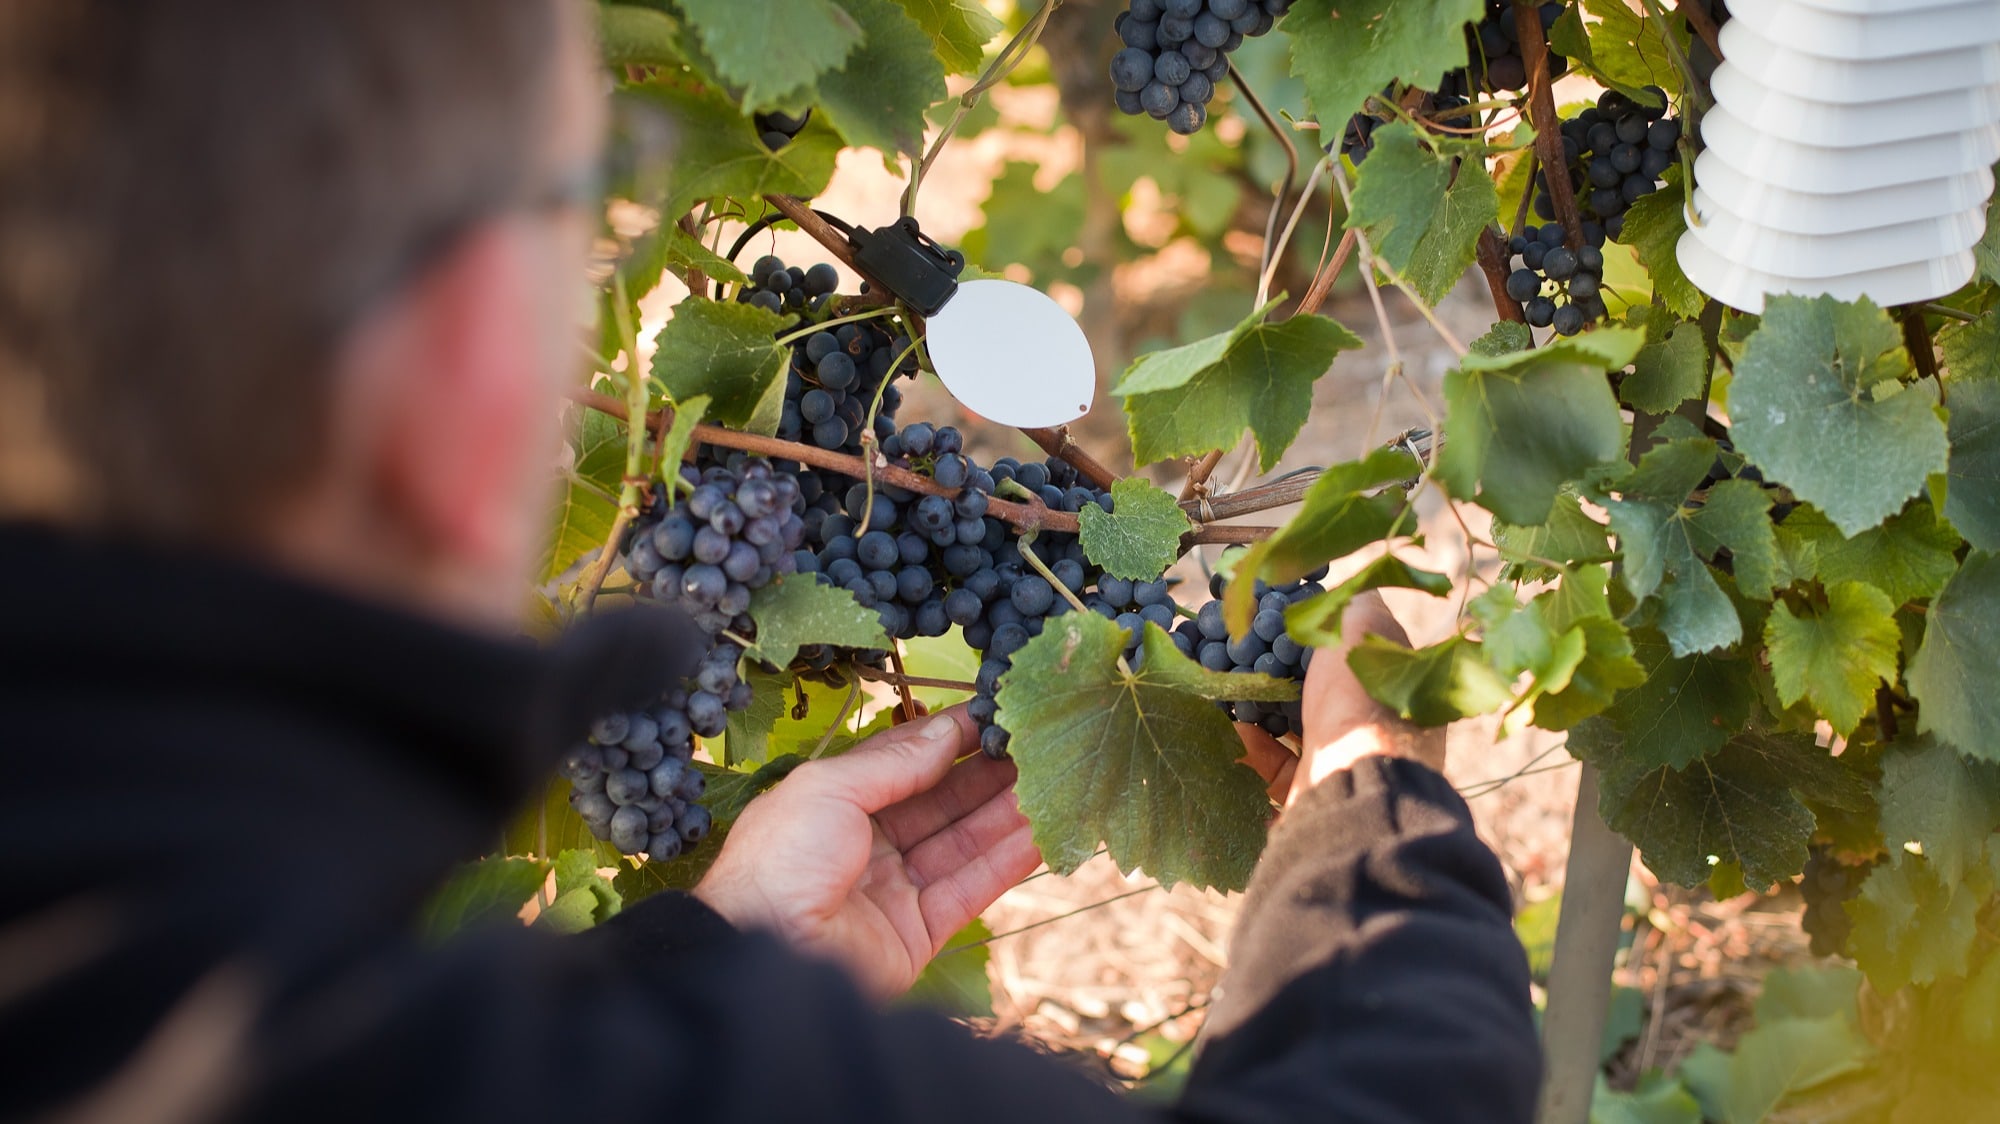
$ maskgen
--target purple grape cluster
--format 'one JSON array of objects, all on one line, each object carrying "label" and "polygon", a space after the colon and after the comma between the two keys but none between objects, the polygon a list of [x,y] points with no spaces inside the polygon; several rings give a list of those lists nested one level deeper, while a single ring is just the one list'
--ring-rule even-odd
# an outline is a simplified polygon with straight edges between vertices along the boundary
[{"label": "purple grape cluster", "polygon": [[1605,260],[1601,248],[1605,240],[1604,228],[1594,221],[1583,224],[1584,245],[1572,251],[1564,243],[1564,232],[1558,223],[1527,227],[1508,241],[1513,265],[1505,284],[1508,295],[1521,303],[1528,323],[1535,327],[1552,327],[1561,335],[1574,335],[1606,315],[1607,309],[1601,294]]},{"label": "purple grape cluster", "polygon": [[1229,70],[1228,56],[1247,38],[1267,33],[1291,6],[1292,0],[1130,0],[1129,8],[1118,16],[1114,29],[1124,46],[1111,59],[1110,70],[1118,109],[1130,116],[1144,114],[1165,122],[1179,135],[1193,135],[1207,121],[1207,105]]},{"label": "purple grape cluster", "polygon": [[[1584,219],[1600,224],[1611,241],[1620,239],[1624,215],[1633,203],[1659,189],[1661,176],[1673,163],[1682,128],[1679,121],[1668,116],[1669,103],[1659,87],[1646,87],[1658,105],[1641,105],[1617,91],[1606,91],[1596,104],[1561,124],[1562,142],[1571,183]],[[1545,168],[1537,170],[1534,207],[1539,217],[1553,221],[1555,214]]]}]

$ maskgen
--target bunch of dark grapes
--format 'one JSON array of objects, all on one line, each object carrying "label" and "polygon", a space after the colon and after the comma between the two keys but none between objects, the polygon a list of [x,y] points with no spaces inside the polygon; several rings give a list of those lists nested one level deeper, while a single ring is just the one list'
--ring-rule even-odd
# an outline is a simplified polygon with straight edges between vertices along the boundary
[{"label": "bunch of dark grapes", "polygon": [[1559,335],[1574,335],[1605,316],[1607,309],[1601,295],[1604,258],[1601,248],[1606,234],[1597,223],[1584,223],[1585,244],[1573,251],[1564,244],[1564,232],[1559,224],[1551,223],[1539,227],[1529,226],[1509,241],[1513,265],[1505,284],[1507,295],[1521,303],[1529,325],[1536,327],[1553,327]]},{"label": "bunch of dark grapes", "polygon": [[587,742],[572,749],[562,767],[572,786],[572,805],[594,834],[627,853],[669,859],[707,835],[710,814],[695,802],[703,795],[703,778],[691,763],[694,737],[718,737],[726,727],[728,713],[748,709],[752,694],[738,673],[744,649],[722,633],[751,634],[755,625],[747,613],[752,593],[797,567],[795,552],[805,538],[799,483],[761,458],[731,451],[720,462],[681,466],[681,496],[669,503],[662,488],[647,515],[636,521],[624,544],[623,565],[648,600],[682,607],[710,640],[695,674],[664,694],[651,710],[607,717],[594,724]]},{"label": "bunch of dark grapes", "polygon": [[[1519,91],[1528,85],[1527,63],[1521,52],[1513,4],[1508,0],[1487,0],[1486,14],[1480,22],[1468,31],[1469,61],[1468,69],[1476,79],[1477,88],[1490,92]],[[1537,8],[1544,40],[1565,8],[1561,0],[1548,0]],[[1550,77],[1559,77],[1567,72],[1569,60],[1551,49],[1548,53]]]},{"label": "bunch of dark grapes", "polygon": [[775,471],[768,461],[738,453],[723,463],[700,468],[683,464],[680,475],[688,494],[668,506],[656,502],[654,515],[636,522],[623,558],[627,572],[648,589],[654,601],[681,606],[706,633],[748,627],[747,609],[753,592],[797,567],[794,553],[805,539],[805,524],[796,510],[801,493],[795,477]]},{"label": "bunch of dark grapes", "polygon": [[1814,956],[1845,956],[1853,924],[1845,905],[1859,894],[1862,885],[1875,862],[1850,863],[1845,861],[1829,847],[1814,844],[1810,850],[1799,885],[1806,904],[1800,922],[1810,941],[1810,950]]},{"label": "bunch of dark grapes", "polygon": [[[1646,90],[1660,101],[1658,106],[1642,106],[1614,90],[1605,92],[1596,105],[1563,122],[1561,128],[1570,179],[1583,218],[1601,223],[1608,237],[1616,241],[1621,234],[1624,214],[1635,201],[1658,190],[1661,175],[1675,162],[1675,150],[1681,134],[1680,121],[1667,117],[1668,105],[1664,92],[1654,86]],[[1554,203],[1548,194],[1547,168],[1536,170],[1535,211],[1544,220],[1555,219]]]},{"label": "bunch of dark grapes", "polygon": [[963,489],[956,498],[916,493],[891,485],[849,481],[834,509],[812,521],[813,540],[818,548],[811,565],[825,582],[849,590],[864,607],[875,609],[886,634],[893,639],[942,636],[950,629],[948,601],[956,579],[989,562],[992,552],[1005,544],[1009,530],[1002,521],[985,517],[994,480],[964,457],[962,435],[955,429],[918,422],[878,443],[882,454],[901,467],[928,474],[943,486]]},{"label": "bunch of dark grapes", "polygon": [[[1221,576],[1211,579],[1212,600],[1203,605],[1193,620],[1184,622],[1175,630],[1175,639],[1185,653],[1209,670],[1225,672],[1255,672],[1276,678],[1303,681],[1314,650],[1295,641],[1285,631],[1285,612],[1290,606],[1318,594],[1327,571],[1324,567],[1298,581],[1274,586],[1259,580],[1253,588],[1258,605],[1249,630],[1240,639],[1231,639],[1223,618]],[[1248,700],[1222,704],[1235,721],[1259,726],[1272,735],[1302,735],[1302,705],[1298,700],[1282,703],[1264,703]]]},{"label": "bunch of dark grapes", "polygon": [[[874,411],[873,440],[882,441],[895,432],[894,418],[901,404],[901,391],[891,383],[892,375],[909,376],[917,370],[915,351],[906,337],[890,335],[880,319],[842,323],[807,335],[793,343],[777,437],[851,455],[860,453],[871,407]],[[796,313],[795,328],[825,315],[840,279],[832,265],[820,264],[808,270],[788,266],[774,255],[758,259],[737,299],[769,310]],[[843,490],[845,477],[826,473],[820,491]],[[817,492],[807,497],[809,504],[817,498]]]},{"label": "bunch of dark grapes", "polygon": [[1126,115],[1145,114],[1168,123],[1171,130],[1182,135],[1194,135],[1207,120],[1207,106],[1228,71],[1228,56],[1247,38],[1266,34],[1291,6],[1292,0],[1130,0],[1129,8],[1118,16],[1114,27],[1124,46],[1112,59],[1110,69],[1116,103]]},{"label": "bunch of dark grapes", "polygon": [[753,121],[766,148],[775,152],[789,144],[811,119],[812,110],[808,109],[795,116],[776,111],[753,114]]},{"label": "bunch of dark grapes", "polygon": [[[572,785],[570,804],[594,834],[627,854],[645,853],[657,860],[668,860],[707,837],[712,822],[709,810],[697,803],[705,791],[705,779],[692,763],[694,727],[689,692],[676,688],[651,710],[612,715],[593,723],[588,740],[570,750],[560,768]],[[701,664],[704,679],[727,659],[730,677],[735,675],[733,659],[725,652],[713,648]]]}]

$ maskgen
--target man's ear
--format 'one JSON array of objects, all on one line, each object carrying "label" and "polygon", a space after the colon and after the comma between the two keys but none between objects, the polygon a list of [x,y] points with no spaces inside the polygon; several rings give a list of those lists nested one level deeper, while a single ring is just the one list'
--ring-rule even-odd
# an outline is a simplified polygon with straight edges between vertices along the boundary
[{"label": "man's ear", "polygon": [[374,451],[373,490],[406,541],[425,554],[432,566],[491,577],[517,578],[533,545],[534,523],[542,508],[528,499],[551,463],[554,409],[547,397],[546,356],[532,235],[518,223],[495,223],[471,232],[382,310],[355,355],[374,368],[360,376],[372,384],[373,407],[381,423]]}]

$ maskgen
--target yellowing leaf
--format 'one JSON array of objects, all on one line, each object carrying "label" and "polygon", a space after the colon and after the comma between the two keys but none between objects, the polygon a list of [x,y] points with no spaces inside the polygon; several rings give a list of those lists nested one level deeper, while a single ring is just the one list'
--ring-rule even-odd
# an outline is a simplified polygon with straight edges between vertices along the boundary
[{"label": "yellowing leaf", "polygon": [[1827,588],[1825,607],[1806,615],[1795,615],[1786,603],[1775,604],[1764,631],[1773,677],[1781,700],[1788,706],[1805,699],[1841,734],[1850,734],[1874,705],[1876,687],[1897,675],[1901,633],[1894,620],[1895,604],[1878,589],[1851,581]]}]

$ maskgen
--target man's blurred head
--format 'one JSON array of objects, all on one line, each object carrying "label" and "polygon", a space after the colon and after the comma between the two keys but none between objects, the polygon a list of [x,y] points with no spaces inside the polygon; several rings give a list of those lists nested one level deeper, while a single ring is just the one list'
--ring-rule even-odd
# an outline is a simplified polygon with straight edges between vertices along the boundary
[{"label": "man's blurred head", "polygon": [[580,7],[563,0],[5,0],[0,5],[0,518],[30,518],[99,533],[253,553],[334,583],[462,616],[497,617],[511,604],[534,550],[561,373],[573,363],[589,219],[583,207],[600,131],[594,71]]}]

